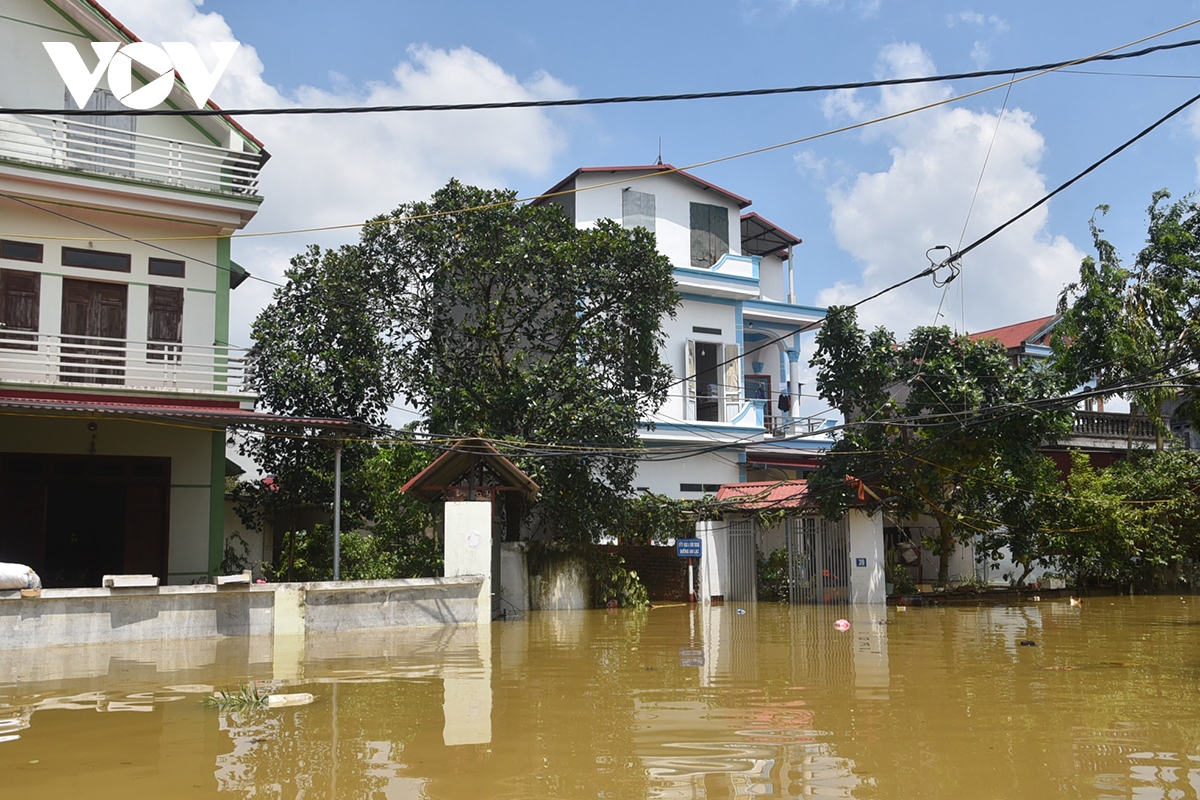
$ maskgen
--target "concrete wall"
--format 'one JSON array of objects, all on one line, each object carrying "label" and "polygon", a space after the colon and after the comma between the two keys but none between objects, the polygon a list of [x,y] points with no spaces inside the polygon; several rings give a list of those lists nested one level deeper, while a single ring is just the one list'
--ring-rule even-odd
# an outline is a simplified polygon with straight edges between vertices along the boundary
[{"label": "concrete wall", "polygon": [[308,634],[444,625],[471,625],[490,622],[490,615],[479,615],[481,575],[448,578],[251,585],[219,588],[213,585],[169,586],[147,589],[47,589],[37,598],[22,598],[19,592],[0,592],[0,650],[130,642],[150,642],[248,636],[301,636]]}]

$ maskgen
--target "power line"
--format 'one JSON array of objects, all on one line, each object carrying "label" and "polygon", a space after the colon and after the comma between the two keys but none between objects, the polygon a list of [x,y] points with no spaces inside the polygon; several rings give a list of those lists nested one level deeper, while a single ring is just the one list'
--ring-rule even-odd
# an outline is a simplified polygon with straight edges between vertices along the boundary
[{"label": "power line", "polygon": [[[1155,46],[1128,53],[1104,53],[1081,58],[1021,67],[888,79],[781,87],[665,94],[484,102],[388,105],[222,109],[218,108],[189,109],[177,108],[147,109],[100,109],[0,108],[0,114],[39,116],[172,116],[195,117],[228,116],[304,116],[467,111],[635,104],[787,95],[943,82],[1059,70],[1065,67],[1101,61],[1114,61],[1142,57],[1153,53],[1192,47],[1200,43],[1196,39]],[[1197,19],[1117,48],[1121,49],[1196,25]]]}]

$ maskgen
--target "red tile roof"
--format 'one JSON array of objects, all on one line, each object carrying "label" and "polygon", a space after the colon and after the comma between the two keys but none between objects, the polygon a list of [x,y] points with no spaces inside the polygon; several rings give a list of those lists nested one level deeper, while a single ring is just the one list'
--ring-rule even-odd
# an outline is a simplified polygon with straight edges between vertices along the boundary
[{"label": "red tile roof", "polygon": [[971,334],[969,338],[974,341],[992,339],[996,340],[1007,349],[1017,348],[1024,344],[1044,344],[1044,342],[1029,340],[1055,319],[1055,314],[1044,317]]},{"label": "red tile roof", "polygon": [[720,487],[717,494],[718,501],[725,503],[731,508],[753,510],[766,508],[779,509],[792,509],[815,505],[815,501],[810,498],[806,480],[793,480],[789,481],[772,481],[725,484]]}]

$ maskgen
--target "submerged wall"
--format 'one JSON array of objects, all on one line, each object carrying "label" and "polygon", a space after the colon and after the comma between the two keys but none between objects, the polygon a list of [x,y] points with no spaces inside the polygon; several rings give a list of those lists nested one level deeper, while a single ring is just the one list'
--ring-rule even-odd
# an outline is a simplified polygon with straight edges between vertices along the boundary
[{"label": "submerged wall", "polygon": [[22,597],[18,591],[0,592],[0,650],[122,642],[161,642],[177,640],[249,636],[284,636],[347,631],[487,623],[490,615],[479,613],[486,579],[478,574],[446,578],[246,585],[219,587],[211,585],[178,586],[132,589],[46,589],[37,597]]}]

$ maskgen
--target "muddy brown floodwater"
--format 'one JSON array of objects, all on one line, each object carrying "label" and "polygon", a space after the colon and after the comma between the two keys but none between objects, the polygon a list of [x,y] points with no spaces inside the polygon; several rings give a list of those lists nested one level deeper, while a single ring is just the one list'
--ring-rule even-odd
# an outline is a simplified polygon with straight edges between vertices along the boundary
[{"label": "muddy brown floodwater", "polygon": [[[437,629],[295,640],[232,640],[0,653],[0,796],[59,798],[243,797],[266,798],[702,798],[806,796],[872,798],[1195,798],[1200,792],[1200,599],[1174,597],[1088,599],[1079,608],[1062,601],[1010,606],[857,610],[767,605],[714,608],[665,607],[642,612],[541,613],[484,628]],[[201,706],[203,693],[249,681],[316,696],[312,705],[255,712],[218,711]],[[834,629],[840,615],[853,623],[846,633]]]}]

